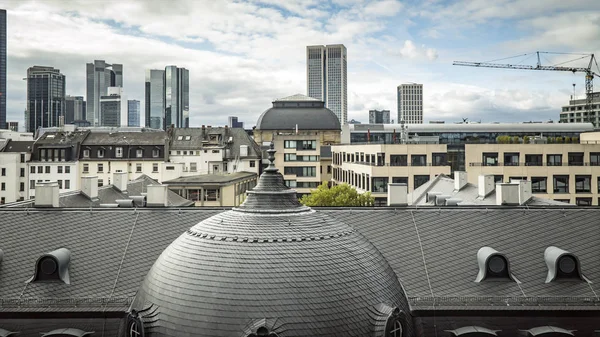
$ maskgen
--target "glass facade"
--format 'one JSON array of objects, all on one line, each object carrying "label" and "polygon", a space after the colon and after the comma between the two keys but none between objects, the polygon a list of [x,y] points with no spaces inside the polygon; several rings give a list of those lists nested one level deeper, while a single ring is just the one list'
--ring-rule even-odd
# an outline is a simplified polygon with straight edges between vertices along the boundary
[{"label": "glass facade", "polygon": [[131,127],[139,127],[140,125],[140,101],[138,100],[128,100],[128,126]]},{"label": "glass facade", "polygon": [[86,118],[92,126],[102,126],[102,121],[100,105],[100,97],[108,95],[108,87],[122,87],[123,81],[123,66],[120,64],[108,64],[103,60],[96,60],[92,63],[87,63],[86,66]]},{"label": "glass facade", "polygon": [[165,70],[153,70],[146,70],[145,95],[145,125],[150,128],[157,129],[162,129],[164,124],[165,100],[164,96],[165,92],[164,80]]},{"label": "glass facade", "polygon": [[6,118],[7,118],[6,111],[6,93],[7,85],[6,81],[7,63],[7,31],[6,10],[0,9],[0,129],[7,129]]},{"label": "glass facade", "polygon": [[27,74],[26,128],[28,132],[34,132],[41,127],[52,127],[59,126],[65,116],[65,77],[59,70],[52,67],[45,67],[35,66],[28,69]]},{"label": "glass facade", "polygon": [[164,73],[165,105],[164,125],[163,128],[165,129],[172,125],[179,128],[189,127],[189,71],[184,68],[178,68],[175,66],[167,66]]}]

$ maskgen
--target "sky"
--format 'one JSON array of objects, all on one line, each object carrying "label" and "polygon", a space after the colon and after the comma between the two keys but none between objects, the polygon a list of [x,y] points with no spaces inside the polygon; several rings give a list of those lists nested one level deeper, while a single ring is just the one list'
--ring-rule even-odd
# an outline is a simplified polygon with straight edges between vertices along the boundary
[{"label": "sky", "polygon": [[[513,122],[558,120],[561,106],[566,105],[574,91],[579,98],[584,98],[584,73],[479,68],[452,66],[453,61],[491,61],[535,65],[537,58],[528,56],[504,59],[537,51],[587,54],[600,52],[600,0],[493,0],[446,1],[430,0],[247,0],[243,1],[203,0],[70,0],[60,1],[0,0],[0,7],[8,10],[7,120],[23,123],[26,98],[26,73],[28,66],[39,65],[57,67],[66,76],[67,94],[85,96],[85,64],[96,59],[124,65],[124,91],[128,98],[141,101],[143,123],[145,70],[174,65],[190,70],[190,126],[226,125],[228,116],[237,116],[249,127],[255,125],[260,114],[271,106],[272,100],[299,93],[306,94],[306,45],[344,44],[348,52],[348,120],[367,122],[369,109],[386,109],[391,111],[393,120],[397,115],[396,87],[401,83],[414,82],[424,84],[424,119],[447,121]],[[581,57],[576,55],[542,54],[541,64],[554,65]],[[583,59],[565,65],[585,67],[588,63]]]}]

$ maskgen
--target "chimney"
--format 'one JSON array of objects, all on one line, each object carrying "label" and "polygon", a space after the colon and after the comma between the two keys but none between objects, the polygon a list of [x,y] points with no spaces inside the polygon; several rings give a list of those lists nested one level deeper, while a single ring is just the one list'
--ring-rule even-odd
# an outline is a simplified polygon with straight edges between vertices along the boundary
[{"label": "chimney", "polygon": [[147,185],[147,192],[146,207],[168,207],[168,185]]},{"label": "chimney", "polygon": [[123,192],[127,192],[128,179],[127,177],[128,173],[126,172],[115,172],[113,175],[113,186],[115,186],[119,191]]},{"label": "chimney", "polygon": [[494,180],[494,176],[492,175],[479,175],[478,178],[478,193],[479,197],[483,199],[484,198],[494,191],[495,187]]},{"label": "chimney", "polygon": [[99,198],[98,197],[98,177],[96,176],[83,176],[81,179],[81,192],[85,195],[91,200]]},{"label": "chimney", "polygon": [[51,181],[49,182],[40,182],[35,185],[35,207],[59,207],[59,187],[57,181]]},{"label": "chimney", "polygon": [[519,204],[521,205],[525,205],[532,197],[532,182],[529,180],[521,180],[519,183]]},{"label": "chimney", "polygon": [[403,183],[388,183],[387,201],[387,205],[392,207],[403,206],[407,206],[408,193],[408,189],[407,184]]},{"label": "chimney", "polygon": [[455,171],[454,174],[454,178],[455,190],[459,191],[460,190],[467,184],[467,173],[464,171]]},{"label": "chimney", "polygon": [[496,205],[519,205],[519,184],[513,183],[496,183]]},{"label": "chimney", "polygon": [[201,134],[203,140],[204,139],[206,138],[206,126],[204,125],[202,125],[202,130]]}]

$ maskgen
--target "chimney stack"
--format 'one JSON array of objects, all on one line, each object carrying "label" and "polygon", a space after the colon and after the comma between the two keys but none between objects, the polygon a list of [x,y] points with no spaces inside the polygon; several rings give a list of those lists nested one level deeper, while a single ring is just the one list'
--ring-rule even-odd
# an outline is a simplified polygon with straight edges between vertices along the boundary
[{"label": "chimney stack", "polygon": [[519,184],[513,183],[497,183],[496,186],[496,205],[519,205]]},{"label": "chimney stack", "polygon": [[467,173],[464,171],[455,171],[454,174],[454,178],[455,190],[459,191],[460,190],[467,184]]},{"label": "chimney stack", "polygon": [[49,182],[40,182],[35,185],[35,207],[59,207],[59,187],[57,181],[51,181]]},{"label": "chimney stack", "polygon": [[119,191],[123,192],[127,192],[128,179],[127,177],[128,173],[126,172],[115,172],[113,175],[113,184]]},{"label": "chimney stack", "polygon": [[168,185],[147,185],[146,206],[149,207],[168,207]]},{"label": "chimney stack", "polygon": [[408,202],[407,203],[408,195],[408,189],[407,184],[403,183],[388,183],[387,201],[387,205],[392,207],[403,206],[407,206]]},{"label": "chimney stack", "polygon": [[478,178],[478,195],[480,198],[484,198],[494,191],[495,187],[494,180],[494,176],[492,175],[480,175]]},{"label": "chimney stack", "polygon": [[96,176],[83,176],[81,179],[81,192],[85,195],[91,200],[99,198],[98,197],[98,177]]}]

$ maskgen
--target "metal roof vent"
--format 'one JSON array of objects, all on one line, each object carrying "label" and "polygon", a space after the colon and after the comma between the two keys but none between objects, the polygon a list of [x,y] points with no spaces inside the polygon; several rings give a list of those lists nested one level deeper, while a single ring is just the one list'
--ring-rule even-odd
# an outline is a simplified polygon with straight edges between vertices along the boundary
[{"label": "metal roof vent", "polygon": [[479,283],[485,280],[487,281],[498,280],[498,281],[505,280],[511,280],[520,283],[520,282],[512,273],[510,269],[510,264],[508,258],[503,254],[490,247],[485,246],[479,249],[477,253],[477,257],[479,268],[479,272],[475,281],[475,282]]},{"label": "metal roof vent", "polygon": [[427,192],[426,197],[426,201],[427,203],[431,202],[435,202],[436,196],[443,194],[440,192]]},{"label": "metal roof vent", "polygon": [[458,198],[448,198],[447,200],[446,198],[445,206],[458,206],[458,204],[462,202],[462,199]]},{"label": "metal roof vent", "polygon": [[135,208],[136,207],[145,207],[146,201],[146,197],[145,195],[142,195],[138,196],[131,196],[132,201],[133,200]]},{"label": "metal roof vent", "polygon": [[118,199],[114,201],[118,204],[119,207],[125,208],[129,208],[133,207],[133,199]]},{"label": "metal roof vent", "polygon": [[82,337],[94,334],[94,331],[87,332],[85,331],[73,328],[64,328],[62,329],[58,329],[45,333],[43,333],[41,337],[52,336],[59,336],[63,337],[65,336]]},{"label": "metal roof vent", "polygon": [[20,333],[18,332],[14,332],[10,331],[0,328],[0,337],[6,337],[16,335]]},{"label": "metal roof vent", "polygon": [[579,260],[575,254],[569,252],[554,246],[551,246],[546,248],[544,255],[548,270],[547,277],[545,283],[549,283],[557,279],[579,279],[591,283],[593,283],[582,274]]},{"label": "metal roof vent", "polygon": [[56,281],[63,282],[66,284],[70,284],[69,270],[68,269],[70,261],[70,251],[66,248],[60,248],[48,253],[44,254],[37,260],[33,277],[26,281],[26,283],[42,281]]},{"label": "metal roof vent", "polygon": [[480,336],[497,336],[497,332],[503,331],[501,330],[493,330],[477,326],[464,326],[466,327],[461,327],[454,330],[444,330],[455,336],[469,336],[473,335]]},{"label": "metal roof vent", "polygon": [[525,336],[531,336],[531,337],[548,335],[549,336],[574,336],[574,332],[578,330],[567,330],[562,328],[551,326],[539,326],[541,327],[536,327],[526,330],[519,330],[527,335]]},{"label": "metal roof vent", "polygon": [[438,206],[444,206],[447,199],[451,198],[451,196],[449,195],[437,195],[435,198],[435,205]]}]

